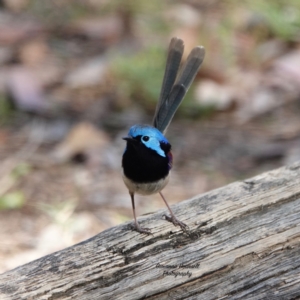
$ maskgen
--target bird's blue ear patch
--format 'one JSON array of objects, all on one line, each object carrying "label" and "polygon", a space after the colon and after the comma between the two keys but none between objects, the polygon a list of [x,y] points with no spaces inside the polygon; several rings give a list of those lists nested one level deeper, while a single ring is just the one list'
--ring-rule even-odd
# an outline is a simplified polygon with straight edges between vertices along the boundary
[{"label": "bird's blue ear patch", "polygon": [[130,128],[128,135],[132,137],[133,138],[135,138],[139,136],[141,137],[141,142],[147,147],[155,151],[160,155],[164,157],[166,157],[166,155],[163,149],[161,148],[160,143],[170,144],[169,143],[167,139],[164,136],[157,128],[147,125],[135,125]]}]

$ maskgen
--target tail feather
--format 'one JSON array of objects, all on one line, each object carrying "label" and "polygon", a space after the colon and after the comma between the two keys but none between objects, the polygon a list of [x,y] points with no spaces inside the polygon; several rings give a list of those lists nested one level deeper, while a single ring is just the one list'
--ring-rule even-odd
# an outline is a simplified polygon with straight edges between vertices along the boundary
[{"label": "tail feather", "polygon": [[183,84],[187,90],[188,90],[199,70],[202,63],[204,59],[205,52],[204,47],[200,46],[197,46],[192,50],[182,68],[182,70],[178,77],[178,78],[175,83],[175,85],[178,84]]},{"label": "tail feather", "polygon": [[177,76],[181,61],[184,49],[184,42],[180,39],[176,37],[175,37],[173,38],[172,38],[169,46],[167,59],[165,71],[160,95],[156,108],[156,110],[153,121],[155,127],[155,123],[159,109],[164,102],[168,97],[171,91]]},{"label": "tail feather", "polygon": [[189,55],[178,76],[176,82],[175,80],[179,67],[183,51],[183,41],[174,37],[171,41],[167,60],[167,64],[163,82],[161,94],[157,106],[153,122],[153,125],[163,133],[165,132],[179,106],[193,81],[204,59],[205,51],[203,47],[199,46],[194,48]]}]

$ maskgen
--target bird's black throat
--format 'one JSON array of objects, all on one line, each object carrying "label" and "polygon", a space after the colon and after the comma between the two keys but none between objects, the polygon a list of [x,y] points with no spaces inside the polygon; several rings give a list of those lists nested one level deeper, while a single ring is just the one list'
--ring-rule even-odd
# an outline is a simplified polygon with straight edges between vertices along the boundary
[{"label": "bird's black throat", "polygon": [[124,175],[128,178],[135,182],[140,183],[148,183],[157,181],[165,177],[169,174],[170,167],[169,163],[170,163],[168,154],[171,149],[171,144],[161,143],[161,147],[164,152],[166,156],[164,157],[160,155],[154,150],[147,147],[142,143],[137,141],[127,141],[127,146],[122,159],[122,166],[124,171]]}]

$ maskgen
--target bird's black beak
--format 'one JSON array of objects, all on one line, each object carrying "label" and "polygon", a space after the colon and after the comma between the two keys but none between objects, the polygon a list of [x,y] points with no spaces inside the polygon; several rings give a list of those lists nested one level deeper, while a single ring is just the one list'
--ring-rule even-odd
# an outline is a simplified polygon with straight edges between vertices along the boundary
[{"label": "bird's black beak", "polygon": [[131,138],[133,137],[128,136],[127,137],[123,137],[122,139],[127,141],[130,142],[135,142],[138,140]]}]

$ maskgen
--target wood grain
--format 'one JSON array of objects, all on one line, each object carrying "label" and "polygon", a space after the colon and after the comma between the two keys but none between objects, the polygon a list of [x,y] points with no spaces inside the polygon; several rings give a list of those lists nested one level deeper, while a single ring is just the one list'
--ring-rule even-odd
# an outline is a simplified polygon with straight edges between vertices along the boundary
[{"label": "wood grain", "polygon": [[190,233],[186,234],[162,218],[166,210],[162,210],[139,219],[142,226],[151,228],[153,235],[147,236],[131,231],[128,223],[109,229],[88,240],[24,265],[0,275],[0,300],[27,299],[199,299],[300,299],[300,162],[288,167],[284,167],[255,177],[251,179],[234,183],[173,206],[176,216],[190,227]]}]

